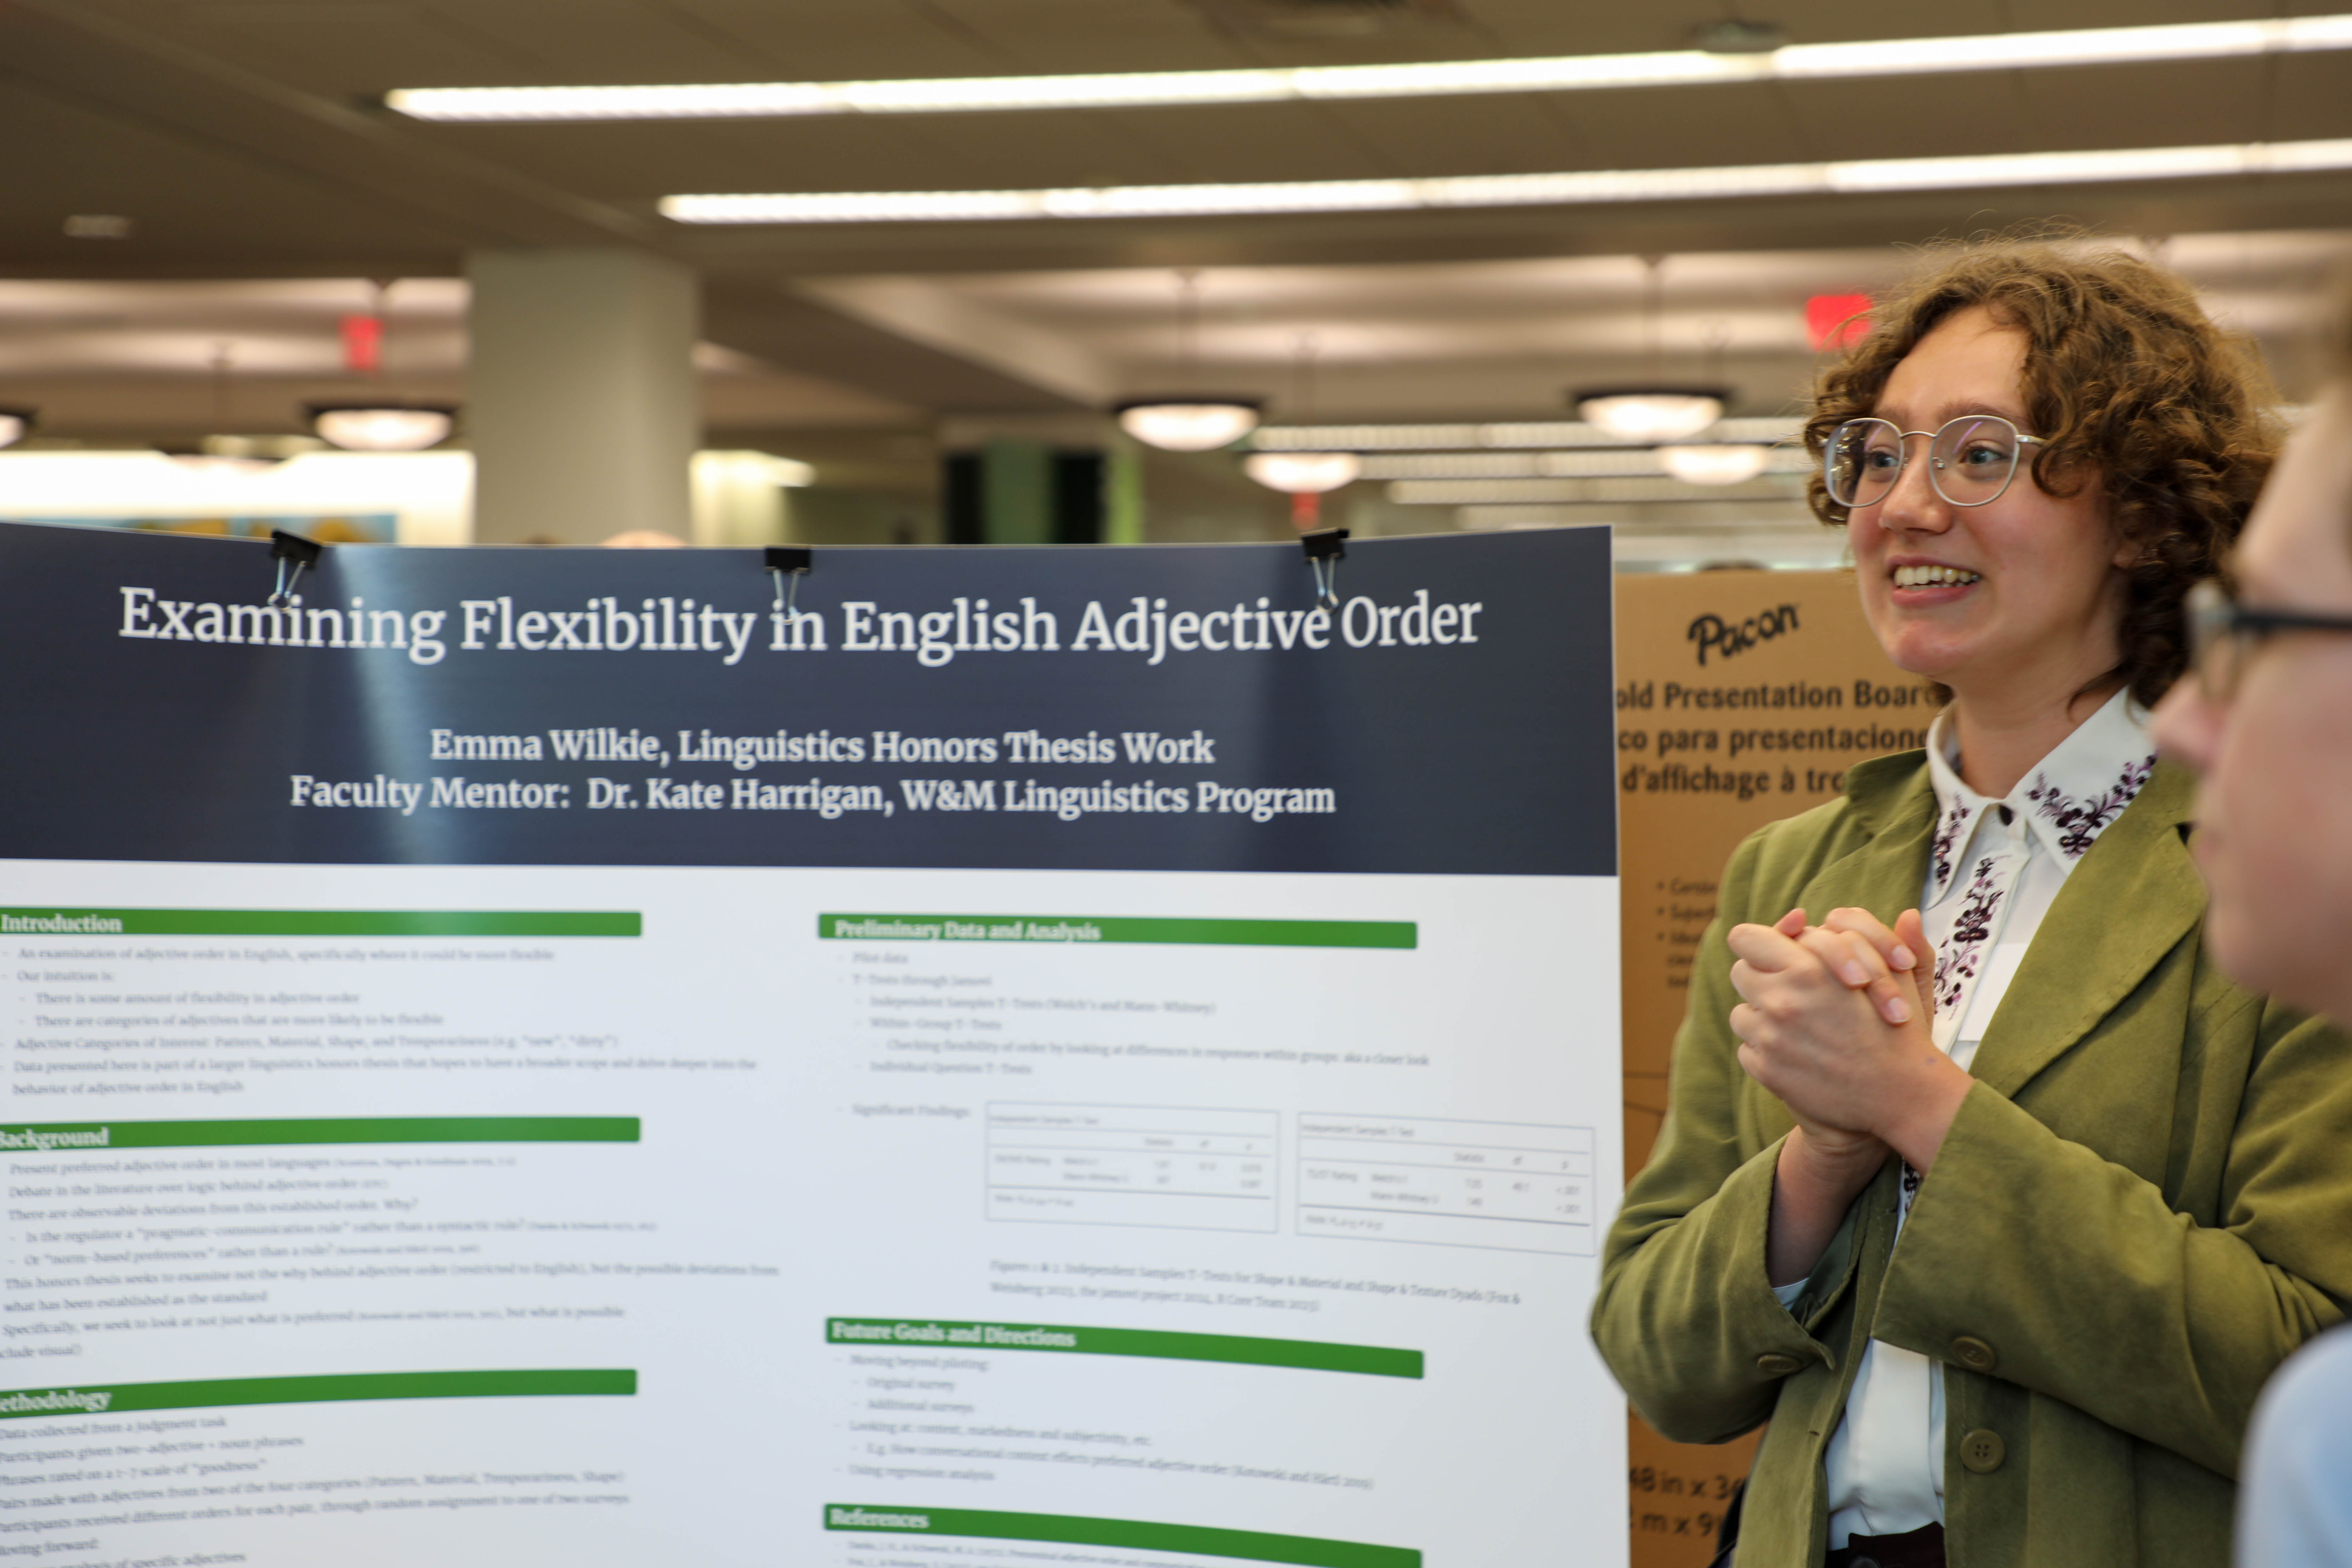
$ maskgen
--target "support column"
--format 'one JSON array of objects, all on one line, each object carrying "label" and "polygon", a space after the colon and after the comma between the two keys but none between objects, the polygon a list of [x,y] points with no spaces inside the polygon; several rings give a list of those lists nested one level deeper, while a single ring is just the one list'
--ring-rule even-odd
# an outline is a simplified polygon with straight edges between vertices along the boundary
[{"label": "support column", "polygon": [[698,391],[691,357],[699,329],[697,279],[691,271],[664,259],[623,248],[475,252],[467,261],[471,292],[466,430],[476,460],[474,537],[478,543],[594,543],[624,531],[654,530],[686,541],[690,537],[689,465],[699,438]]}]

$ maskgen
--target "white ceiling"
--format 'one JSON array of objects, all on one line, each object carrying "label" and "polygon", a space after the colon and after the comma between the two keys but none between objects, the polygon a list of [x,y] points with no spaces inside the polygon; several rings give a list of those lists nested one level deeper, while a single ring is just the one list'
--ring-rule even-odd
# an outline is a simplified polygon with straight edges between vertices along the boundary
[{"label": "white ceiling", "polygon": [[[383,384],[415,397],[462,398],[465,257],[479,247],[636,245],[691,264],[705,277],[704,416],[715,432],[814,448],[822,432],[888,432],[904,467],[908,436],[1076,415],[1185,380],[1275,398],[1277,416],[1370,420],[1559,417],[1566,388],[1660,372],[1730,382],[1747,413],[1781,410],[1813,372],[1801,315],[1806,296],[1886,286],[1918,242],[2061,216],[2155,249],[2199,280],[2216,311],[2262,336],[2292,397],[2308,387],[2332,272],[2352,256],[2352,175],[1478,212],[688,230],[654,214],[675,191],[911,189],[1456,174],[2352,136],[2352,54],[1849,81],[1205,108],[586,125],[424,125],[384,111],[380,94],[404,86],[992,75],[1486,58],[1676,48],[1727,13],[1718,0],[1601,6],[1583,0],[1430,0],[1335,13],[1361,27],[1285,26],[1333,8],[1265,0],[16,0],[0,10],[0,136],[17,150],[0,211],[0,402],[38,405],[48,437],[96,440],[293,427],[301,401],[348,394],[333,323],[371,299],[370,278],[394,278]],[[1792,0],[1759,14],[1801,42],[2272,16],[2262,0],[2048,0],[2034,8]],[[1199,363],[1175,353],[1175,268],[1200,269]],[[127,239],[67,238],[68,216],[127,216]],[[1664,256],[1660,311],[1645,314],[1643,255]],[[1313,346],[1312,410],[1301,410],[1300,345]]]}]

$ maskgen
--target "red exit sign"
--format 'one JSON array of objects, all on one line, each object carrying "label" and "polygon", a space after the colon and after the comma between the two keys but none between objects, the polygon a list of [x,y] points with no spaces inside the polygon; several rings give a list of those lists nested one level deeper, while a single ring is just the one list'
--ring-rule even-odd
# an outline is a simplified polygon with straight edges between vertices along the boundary
[{"label": "red exit sign", "polygon": [[1824,294],[1810,297],[1806,304],[1806,322],[1809,340],[1814,351],[1843,347],[1860,340],[1869,331],[1872,301],[1867,294]]}]

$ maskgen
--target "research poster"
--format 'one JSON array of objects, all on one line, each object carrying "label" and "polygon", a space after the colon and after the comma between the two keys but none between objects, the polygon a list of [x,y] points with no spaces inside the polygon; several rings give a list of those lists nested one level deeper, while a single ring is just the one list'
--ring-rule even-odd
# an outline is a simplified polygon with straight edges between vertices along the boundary
[{"label": "research poster", "polygon": [[779,584],[755,552],[333,549],[274,604],[275,566],[258,543],[12,525],[0,530],[0,1015],[9,1044],[0,1268],[0,1555],[53,1565],[897,1564],[1412,1567],[1622,1563],[1623,1407],[1584,1331],[1601,1236],[1620,1194],[1619,949],[1609,556],[1602,530],[1357,543],[1324,597],[1296,547],[818,551],[805,578]]}]

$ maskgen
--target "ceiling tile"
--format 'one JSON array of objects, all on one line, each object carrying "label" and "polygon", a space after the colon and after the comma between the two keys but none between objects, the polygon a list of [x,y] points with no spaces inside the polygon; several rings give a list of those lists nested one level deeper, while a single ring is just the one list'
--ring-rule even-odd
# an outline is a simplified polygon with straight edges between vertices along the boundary
[{"label": "ceiling tile", "polygon": [[[2012,75],[2018,97],[2031,106],[2036,147],[2053,150],[2095,149],[2247,141],[2260,137],[2271,63],[2255,59],[2021,71]],[[2340,110],[2337,122],[2352,128]]]},{"label": "ceiling tile", "polygon": [[[16,275],[52,269],[63,277],[134,268],[154,253],[207,256],[230,273],[283,269],[321,258],[445,249],[456,236],[420,229],[412,214],[386,212],[363,195],[173,134],[169,126],[142,124],[53,98],[25,83],[0,80],[0,144],[43,149],[40,157],[17,160],[9,176],[8,199],[0,207],[0,252]],[[61,234],[66,215],[92,212],[129,216],[136,226],[131,238],[116,241],[74,240]]]},{"label": "ceiling tile", "polygon": [[[541,0],[434,0],[421,6],[443,27],[486,42],[531,64],[530,75],[498,85],[540,82],[561,84],[756,79],[771,73],[771,65],[751,43],[693,15],[642,0],[567,0],[556,10]],[[454,82],[409,80],[393,86],[467,85]]]},{"label": "ceiling tile", "polygon": [[1377,152],[1388,172],[1415,176],[1548,171],[1591,166],[1599,153],[1575,116],[1564,110],[1558,96],[1517,95],[1366,100],[1328,103],[1323,110],[1363,145]]},{"label": "ceiling tile", "polygon": [[673,0],[674,5],[762,52],[775,79],[822,80],[993,75],[1017,70],[996,43],[926,0]]},{"label": "ceiling tile", "polygon": [[2035,30],[2172,24],[2267,18],[2284,12],[2326,10],[2326,5],[2276,5],[2263,0],[2039,0],[2019,19]]},{"label": "ceiling tile", "polygon": [[1556,95],[1559,113],[1580,130],[1590,153],[1581,168],[1617,169],[1704,166],[1803,161],[1814,155],[1775,88],[1759,83],[1641,92],[1619,91]]},{"label": "ceiling tile", "polygon": [[341,0],[239,0],[177,8],[170,32],[196,47],[224,54],[257,71],[320,91],[341,95],[381,92],[393,86],[499,81],[534,70],[534,54],[457,24],[422,5]]},{"label": "ceiling tile", "polygon": [[2027,152],[2050,144],[2039,140],[2032,101],[2021,95],[2016,73],[1980,73],[1965,75],[1783,84],[1775,90],[1792,121],[1801,128],[1807,158],[1825,160],[1895,158]]},{"label": "ceiling tile", "polygon": [[[1392,173],[1376,148],[1353,132],[1345,118],[1325,105],[1288,102],[1200,108],[1122,110],[1115,118],[1138,143],[1157,151],[1167,175],[1128,176],[1112,164],[1102,169],[1101,183],[1267,182],[1380,177]],[[1116,149],[1104,147],[1106,164]]]},{"label": "ceiling tile", "polygon": [[1458,0],[1486,31],[1502,42],[1509,53],[1537,56],[1643,52],[1685,47],[1694,29],[1724,15],[1721,5],[1700,0],[1672,0],[1638,5],[1599,6],[1561,5],[1558,0]]},{"label": "ceiling tile", "polygon": [[2352,136],[2352,52],[2297,57],[2275,62],[2266,84],[2266,108],[2260,117],[2264,138],[2280,140],[2328,139]]},{"label": "ceiling tile", "polygon": [[1000,56],[992,70],[1009,73],[1045,74],[1232,68],[1255,63],[1235,40],[1209,25],[1201,13],[1173,0],[928,0],[928,7],[986,41]]}]

